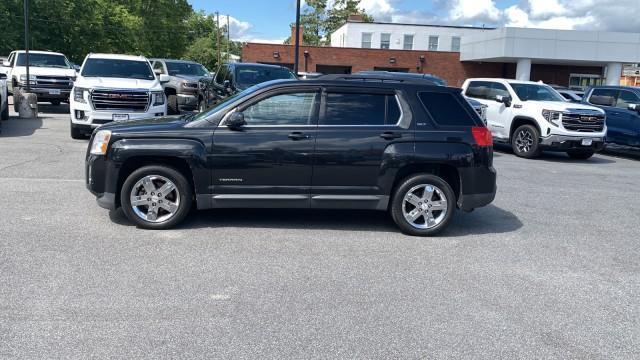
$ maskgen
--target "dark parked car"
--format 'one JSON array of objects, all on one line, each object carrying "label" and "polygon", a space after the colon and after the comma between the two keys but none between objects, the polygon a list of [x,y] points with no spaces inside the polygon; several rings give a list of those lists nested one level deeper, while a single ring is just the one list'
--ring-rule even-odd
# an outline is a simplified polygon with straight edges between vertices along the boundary
[{"label": "dark parked car", "polygon": [[167,111],[169,115],[175,114],[179,114],[182,109],[188,111],[198,109],[199,101],[199,81],[210,81],[212,77],[209,71],[202,65],[192,61],[164,59],[150,59],[155,75],[167,74],[171,80],[163,85],[167,99]]},{"label": "dark parked car", "polygon": [[230,63],[221,65],[217,70],[214,77],[201,85],[201,99],[203,99],[200,108],[202,110],[214,105],[228,97],[236,94],[250,87],[264,82],[281,79],[296,79],[295,74],[289,69],[283,66],[251,63]]},{"label": "dark parked car", "polygon": [[612,86],[601,86],[588,89],[582,102],[599,107],[606,112],[607,133],[606,138],[606,142],[636,147],[640,147],[640,88],[634,87]]},{"label": "dark parked car", "polygon": [[194,201],[198,209],[219,208],[265,208],[366,209],[387,211],[402,231],[412,235],[432,235],[444,229],[450,221],[456,208],[469,211],[493,202],[496,190],[496,173],[492,165],[493,153],[491,133],[456,88],[425,85],[424,81],[403,79],[397,82],[380,81],[368,76],[324,77],[320,79],[303,81],[273,81],[255,86],[227,99],[208,111],[200,114],[107,124],[93,135],[86,158],[87,187],[96,197],[101,206],[110,209],[121,207],[128,218],[140,227],[152,229],[170,228],[186,218]]}]

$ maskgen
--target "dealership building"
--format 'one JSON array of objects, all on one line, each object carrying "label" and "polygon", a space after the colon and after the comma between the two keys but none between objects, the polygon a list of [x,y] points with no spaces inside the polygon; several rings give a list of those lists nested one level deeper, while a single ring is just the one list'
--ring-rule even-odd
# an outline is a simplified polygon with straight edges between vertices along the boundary
[{"label": "dealership building", "polygon": [[[631,33],[521,28],[493,28],[365,22],[355,15],[330,36],[330,46],[320,47],[301,45],[299,54],[300,60],[299,71],[327,73],[350,73],[366,70],[378,70],[429,73],[442,77],[451,85],[458,86],[468,77],[499,77],[538,81],[565,86],[580,87],[602,84],[620,84],[624,64],[640,64],[640,33]],[[243,49],[242,61],[275,64],[293,68],[294,45],[247,43]]]}]

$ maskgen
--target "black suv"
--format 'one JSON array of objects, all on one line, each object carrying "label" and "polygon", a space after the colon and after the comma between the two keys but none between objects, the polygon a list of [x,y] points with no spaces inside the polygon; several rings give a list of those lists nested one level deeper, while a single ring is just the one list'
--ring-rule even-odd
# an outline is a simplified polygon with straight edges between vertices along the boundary
[{"label": "black suv", "polygon": [[257,85],[227,99],[205,113],[107,124],[93,133],[86,159],[87,186],[102,207],[110,209],[121,207],[128,218],[140,227],[152,229],[170,228],[185,218],[195,202],[198,209],[219,208],[310,208],[365,209],[388,211],[403,232],[413,235],[430,235],[445,229],[457,208],[467,211],[492,203],[496,190],[496,172],[492,166],[493,152],[491,133],[461,95],[459,89],[431,85],[419,80],[377,78],[369,76],[340,75],[305,81],[283,80]]},{"label": "black suv", "polygon": [[212,79],[201,81],[200,92],[200,98],[203,99],[200,106],[201,111],[215,104],[248,88],[261,83],[274,80],[285,79],[296,79],[295,74],[289,69],[283,66],[275,65],[252,63],[229,63],[220,66]]}]

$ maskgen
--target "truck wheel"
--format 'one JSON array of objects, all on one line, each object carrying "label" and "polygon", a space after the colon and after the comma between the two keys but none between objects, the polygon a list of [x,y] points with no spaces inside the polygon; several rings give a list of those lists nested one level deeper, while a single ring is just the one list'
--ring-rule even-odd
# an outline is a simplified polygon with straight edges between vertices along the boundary
[{"label": "truck wheel", "polygon": [[175,115],[180,113],[178,105],[178,100],[177,95],[168,95],[167,100],[167,105],[168,115]]},{"label": "truck wheel", "polygon": [[539,132],[535,126],[526,124],[528,125],[519,126],[513,134],[511,141],[514,154],[519,157],[528,158],[535,158],[539,156],[541,152],[539,144],[540,138]]},{"label": "truck wheel", "polygon": [[20,92],[19,88],[18,88],[14,86],[13,97],[13,102],[14,112],[18,113],[19,111],[19,106]]},{"label": "truck wheel", "polygon": [[9,106],[7,102],[7,105],[2,111],[0,115],[0,119],[4,121],[8,120],[9,118]]},{"label": "truck wheel", "polygon": [[416,236],[427,236],[434,235],[446,228],[453,216],[456,205],[455,195],[450,185],[440,177],[428,174],[419,174],[406,179],[398,186],[393,195],[391,206],[391,217],[404,234]]},{"label": "truck wheel", "polygon": [[70,135],[72,139],[80,140],[85,138],[85,136],[82,132],[77,126],[72,123],[70,125]]},{"label": "truck wheel", "polygon": [[54,106],[59,106],[61,103],[61,101],[59,100],[52,100],[50,103]]},{"label": "truck wheel", "polygon": [[567,151],[568,156],[573,159],[580,160],[585,160],[590,158],[594,155],[595,151],[590,149],[588,150],[571,150]]},{"label": "truck wheel", "polygon": [[182,221],[191,210],[193,192],[188,180],[179,172],[172,168],[164,166],[145,166],[135,171],[127,178],[122,187],[120,197],[123,210],[128,219],[141,228],[161,230],[173,227]]}]

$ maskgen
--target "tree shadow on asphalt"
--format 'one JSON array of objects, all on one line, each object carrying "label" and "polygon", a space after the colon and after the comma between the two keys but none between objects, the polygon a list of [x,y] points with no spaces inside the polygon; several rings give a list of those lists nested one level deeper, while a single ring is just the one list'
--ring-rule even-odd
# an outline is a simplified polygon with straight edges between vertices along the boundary
[{"label": "tree shadow on asphalt", "polygon": [[[573,164],[571,163],[580,164],[607,164],[614,163],[617,161],[596,155],[586,160],[579,160],[570,158],[565,152],[553,152],[545,151],[538,158],[532,159],[520,159],[523,161],[536,161],[547,162],[562,163]],[[508,155],[516,157],[511,149],[508,145],[498,144],[494,144],[494,157],[499,157]]]},{"label": "tree shadow on asphalt", "polygon": [[2,126],[2,131],[0,134],[0,138],[17,137],[23,137],[33,135],[37,130],[42,128],[43,122],[42,118],[30,119],[21,119],[16,116],[12,116],[6,121],[2,121],[1,128]]},{"label": "tree shadow on asphalt", "polygon": [[[386,212],[359,210],[323,210],[301,209],[216,209],[214,210],[192,211],[183,224],[177,228],[182,230],[208,228],[212,229],[232,227],[239,228],[260,228],[273,229],[358,231],[394,233],[401,233]],[[506,233],[516,231],[524,225],[514,214],[492,205],[468,213],[457,211],[448,228],[439,236],[444,237],[453,237],[473,235]],[[110,211],[109,216],[114,223],[127,226],[134,226],[120,210]]]}]

